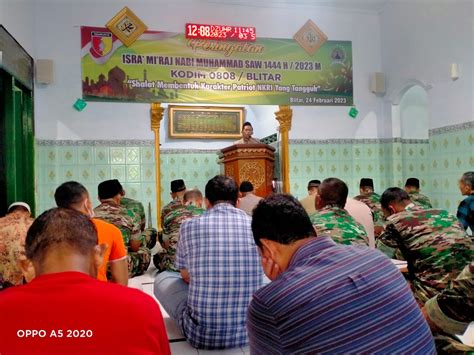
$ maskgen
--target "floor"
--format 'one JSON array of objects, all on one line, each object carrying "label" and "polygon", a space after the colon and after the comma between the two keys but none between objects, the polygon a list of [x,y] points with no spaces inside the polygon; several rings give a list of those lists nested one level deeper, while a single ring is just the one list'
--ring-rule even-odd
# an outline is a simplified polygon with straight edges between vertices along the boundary
[{"label": "floor", "polygon": [[[161,313],[162,312],[170,344],[171,351],[173,355],[204,354],[218,354],[231,355],[240,354],[238,355],[246,354],[250,354],[249,348],[245,347],[223,350],[216,350],[212,351],[206,350],[199,350],[192,347],[187,342],[173,321],[160,304]],[[154,280],[157,270],[153,265],[150,265],[149,269],[144,275],[133,278],[129,280],[129,287],[131,287],[139,289],[156,299],[153,293]]]}]

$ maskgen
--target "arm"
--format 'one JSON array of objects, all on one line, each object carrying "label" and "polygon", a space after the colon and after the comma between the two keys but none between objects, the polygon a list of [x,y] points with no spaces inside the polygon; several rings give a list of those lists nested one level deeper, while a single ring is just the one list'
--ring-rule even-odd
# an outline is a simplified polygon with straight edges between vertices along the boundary
[{"label": "arm", "polygon": [[248,308],[247,317],[247,328],[249,340],[249,344],[251,353],[260,354],[285,353],[282,342],[283,340],[280,334],[277,323],[274,316],[271,311],[257,295],[255,295]]},{"label": "arm", "polygon": [[424,309],[424,313],[433,331],[441,330],[446,333],[451,334],[463,334],[468,325],[474,318],[474,261],[471,264],[466,266],[464,269],[452,283],[451,287],[447,288],[442,292],[425,303]]},{"label": "arm", "polygon": [[469,214],[469,210],[467,205],[465,201],[461,201],[458,207],[457,213],[457,217],[460,222],[465,230],[467,229],[469,225],[468,220]]},{"label": "arm", "polygon": [[126,286],[128,285],[128,265],[127,258],[125,257],[120,260],[114,260],[109,262],[109,264],[111,275],[111,280],[112,282]]},{"label": "arm", "polygon": [[189,273],[187,269],[180,269],[180,274],[184,282],[187,282],[185,283],[189,284],[190,278]]}]

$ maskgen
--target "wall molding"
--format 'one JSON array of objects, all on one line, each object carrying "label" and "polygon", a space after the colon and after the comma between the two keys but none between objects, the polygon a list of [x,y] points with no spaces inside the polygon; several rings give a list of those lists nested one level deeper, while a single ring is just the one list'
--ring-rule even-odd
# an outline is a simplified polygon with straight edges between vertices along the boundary
[{"label": "wall molding", "polygon": [[429,130],[429,135],[432,136],[438,135],[465,130],[468,129],[473,129],[474,127],[474,121],[469,121],[471,122],[466,122],[459,124],[451,125],[438,128],[432,129]]},{"label": "wall molding", "polygon": [[373,139],[327,139],[323,140],[303,139],[290,139],[290,144],[344,144],[385,144],[396,143],[419,144],[428,144],[430,140],[426,139],[414,139],[392,138],[375,138]]},{"label": "wall molding", "polygon": [[[79,146],[110,147],[154,147],[154,140],[48,140],[36,139],[36,146],[57,147]],[[414,139],[392,138],[382,138],[380,139],[325,139],[321,140],[315,139],[290,139],[288,143],[293,144],[375,144],[397,143],[420,144],[429,144],[429,139]],[[164,154],[200,153],[206,154],[211,153],[215,153],[219,151],[219,149],[200,149],[178,148],[162,148],[161,151]],[[273,143],[269,145],[276,146],[277,144]]]}]

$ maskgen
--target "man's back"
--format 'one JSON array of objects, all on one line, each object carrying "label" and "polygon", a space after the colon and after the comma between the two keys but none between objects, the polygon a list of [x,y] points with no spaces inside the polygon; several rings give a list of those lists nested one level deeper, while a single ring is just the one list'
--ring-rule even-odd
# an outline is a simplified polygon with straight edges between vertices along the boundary
[{"label": "man's back", "polygon": [[95,217],[102,220],[112,224],[120,229],[125,246],[128,247],[130,244],[130,240],[134,239],[138,239],[140,236],[140,232],[139,225],[134,224],[132,217],[128,216],[125,209],[122,206],[107,202],[102,203],[94,209]]},{"label": "man's back", "polygon": [[24,246],[26,234],[34,219],[22,214],[18,214],[14,212],[0,219],[0,275],[2,275],[4,281],[14,285],[21,285],[23,278],[23,276],[21,271],[17,265],[17,261],[22,258],[24,258]]},{"label": "man's back", "polygon": [[143,204],[139,201],[125,197],[122,197],[120,201],[120,205],[125,208],[125,209],[130,216],[134,219],[134,223],[136,223],[140,225],[141,230],[145,229],[146,219],[145,212]]},{"label": "man's back", "polygon": [[380,202],[380,195],[373,192],[368,194],[355,196],[354,199],[360,201],[364,203],[371,209],[373,216],[374,222],[374,226],[377,228],[375,229],[383,227],[384,223],[384,217],[382,209]]},{"label": "man's back", "polygon": [[316,211],[315,204],[315,199],[316,195],[312,194],[314,195],[309,195],[304,198],[300,200],[300,202],[305,210],[308,214],[313,213]]},{"label": "man's back", "polygon": [[122,236],[120,231],[117,227],[112,224],[99,219],[93,218],[92,221],[97,229],[98,239],[99,244],[105,243],[107,247],[104,253],[104,257],[103,262],[98,271],[98,280],[107,281],[107,276],[106,276],[108,261],[117,261],[123,259],[127,257],[127,251],[123,241]]},{"label": "man's back", "polygon": [[474,246],[457,220],[456,217],[444,210],[432,209],[425,209],[416,206],[387,217],[387,229],[380,237],[377,244],[381,247],[387,246],[396,250],[398,255],[403,257],[408,263],[408,267],[414,278],[415,294],[418,300],[423,303],[443,290],[461,271],[472,259],[474,252]]},{"label": "man's back", "polygon": [[243,345],[247,343],[247,336],[245,326],[247,308],[253,293],[260,287],[262,279],[262,272],[257,251],[250,226],[250,217],[240,210],[227,203],[221,203],[216,205],[201,216],[184,222],[181,227],[176,264],[178,269],[188,269],[190,276],[188,299],[184,317],[181,325],[189,342],[195,347],[212,349],[227,348]]},{"label": "man's back", "polygon": [[252,193],[248,193],[247,195],[241,198],[240,197],[239,208],[244,211],[249,215],[251,216],[253,210],[258,203],[262,198]]},{"label": "man's back", "polygon": [[429,354],[434,353],[434,345],[430,331],[402,275],[387,258],[377,251],[366,248],[358,248],[337,245],[327,237],[317,237],[300,247],[293,256],[288,268],[274,281],[257,291],[249,307],[248,316],[248,325],[251,353],[257,354],[286,353],[375,353],[418,353]]},{"label": "man's back", "polygon": [[415,191],[409,193],[410,199],[415,205],[425,208],[432,208],[432,205],[429,199],[426,195],[421,194],[420,192]]},{"label": "man's back", "polygon": [[[0,296],[0,313],[2,317],[0,324],[0,353],[45,353],[97,353],[106,354],[129,353],[152,354],[169,354],[169,345],[160,309],[154,300],[140,291],[117,285],[98,281],[85,274],[78,272],[62,272],[43,275],[36,278],[29,284],[2,292]],[[42,332],[34,337],[25,335],[28,329]]]},{"label": "man's back", "polygon": [[327,206],[310,215],[311,221],[315,228],[318,235],[329,236],[337,243],[347,245],[361,245],[368,246],[368,239],[367,234],[363,226],[359,223],[345,210],[335,206]]}]

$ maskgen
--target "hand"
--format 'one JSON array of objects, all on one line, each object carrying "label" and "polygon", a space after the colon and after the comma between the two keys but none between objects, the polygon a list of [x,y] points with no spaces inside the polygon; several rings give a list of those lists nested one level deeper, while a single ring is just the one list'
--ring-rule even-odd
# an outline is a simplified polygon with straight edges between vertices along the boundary
[{"label": "hand", "polygon": [[277,263],[275,263],[272,259],[262,256],[261,261],[264,273],[271,281],[275,280],[279,275],[281,272],[279,267]]}]

